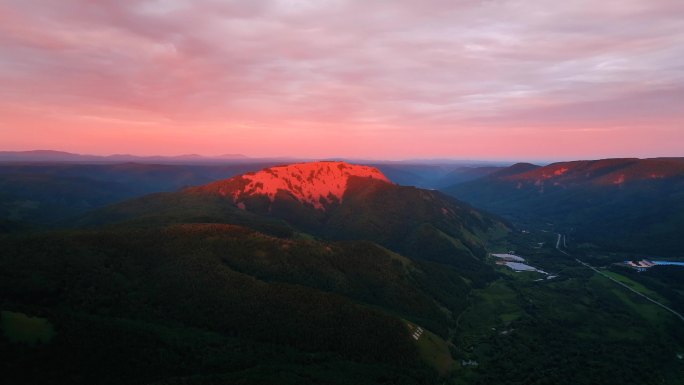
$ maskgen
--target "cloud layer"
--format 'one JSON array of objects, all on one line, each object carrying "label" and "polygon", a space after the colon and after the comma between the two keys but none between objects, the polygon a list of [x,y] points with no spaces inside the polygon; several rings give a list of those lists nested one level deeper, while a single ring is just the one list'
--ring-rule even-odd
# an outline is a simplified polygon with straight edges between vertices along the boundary
[{"label": "cloud layer", "polygon": [[684,2],[677,0],[570,0],[562,2],[547,0],[269,0],[166,0],[144,1],[122,0],[0,0],[0,135],[5,149],[54,148],[84,152],[205,153],[243,152],[250,155],[349,156],[384,158],[433,157],[522,158],[684,155],[684,23]]}]

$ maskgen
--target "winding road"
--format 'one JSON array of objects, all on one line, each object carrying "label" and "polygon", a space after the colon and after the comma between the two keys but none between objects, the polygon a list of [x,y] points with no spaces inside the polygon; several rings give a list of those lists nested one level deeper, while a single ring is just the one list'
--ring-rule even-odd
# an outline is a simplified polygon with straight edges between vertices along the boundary
[{"label": "winding road", "polygon": [[[665,305],[651,298],[646,295],[619,281],[590,265],[576,258],[575,257],[575,261],[584,266],[590,269],[604,277],[610,280],[634,293],[655,304],[668,311],[676,316],[682,321],[684,322],[684,316],[676,311]],[[561,237],[563,239],[564,246],[565,244],[566,236],[558,233],[558,237],[556,247],[558,251],[570,257],[570,254],[560,248]]]}]

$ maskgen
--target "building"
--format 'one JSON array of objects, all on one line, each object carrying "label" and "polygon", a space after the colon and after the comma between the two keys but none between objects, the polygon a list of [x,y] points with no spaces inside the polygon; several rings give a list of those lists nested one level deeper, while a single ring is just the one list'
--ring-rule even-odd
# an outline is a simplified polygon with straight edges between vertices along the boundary
[{"label": "building", "polygon": [[648,260],[643,259],[643,260],[638,261],[634,261],[630,260],[629,261],[625,261],[625,265],[634,269],[640,272],[644,271],[653,266],[656,264]]}]

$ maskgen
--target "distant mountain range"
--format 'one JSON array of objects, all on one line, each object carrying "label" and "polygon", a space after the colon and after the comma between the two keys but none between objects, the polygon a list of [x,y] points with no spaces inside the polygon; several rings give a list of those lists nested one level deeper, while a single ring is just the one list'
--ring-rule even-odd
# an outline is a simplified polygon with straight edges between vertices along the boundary
[{"label": "distant mountain range", "polygon": [[[227,154],[216,156],[207,156],[192,154],[173,156],[141,156],[125,154],[119,154],[103,156],[78,154],[60,151],[46,150],[35,150],[31,151],[0,151],[0,168],[25,166],[31,168],[39,164],[44,168],[52,164],[56,173],[67,164],[78,165],[110,165],[123,163],[160,164],[179,166],[196,165],[214,166],[219,165],[255,165],[250,169],[257,170],[267,164],[289,164],[298,162],[315,161],[311,159],[284,157],[255,158],[239,154]],[[411,185],[426,188],[440,188],[467,181],[483,176],[505,167],[509,163],[481,161],[449,160],[440,159],[432,160],[379,161],[374,160],[335,158],[322,161],[344,161],[356,164],[365,164],[376,167],[397,183],[404,185]]]},{"label": "distant mountain range", "polygon": [[233,161],[248,160],[249,158],[240,154],[227,154],[210,157],[194,154],[187,154],[175,156],[140,156],[125,154],[117,154],[105,156],[76,154],[67,152],[48,150],[33,150],[31,151],[0,151],[0,162],[76,162],[80,163],[93,162],[104,162],[108,163],[117,162],[145,162],[174,163],[200,163],[226,161]]},{"label": "distant mountain range", "polygon": [[[194,154],[185,154],[170,156],[163,156],[159,155],[145,156],[126,154],[98,155],[80,154],[54,150],[31,150],[27,151],[0,151],[0,162],[44,162],[111,163],[115,162],[168,163],[180,164],[197,163],[233,162],[244,161],[249,162],[278,161],[282,164],[315,160],[311,158],[284,156],[260,157],[251,157],[241,154],[225,154],[213,156]],[[325,158],[320,160],[342,160],[358,164],[409,165],[414,165],[418,167],[431,167],[436,165],[443,166],[446,171],[462,166],[479,167],[499,166],[511,163],[498,161],[439,159],[430,160],[426,159],[382,161],[359,158],[338,158]]]},{"label": "distant mountain range", "polygon": [[0,218],[5,220],[49,224],[109,204],[155,192],[174,191],[190,186],[203,184],[273,165],[275,162],[232,162],[224,164],[166,164],[144,163],[112,163],[40,162],[22,163],[9,162],[0,164]]},{"label": "distant mountain range", "polygon": [[644,159],[628,158],[554,163],[543,167],[530,164],[518,164],[492,173],[482,178],[446,188],[445,192],[476,206],[503,216],[520,223],[554,223],[560,231],[568,232],[579,240],[608,246],[617,250],[629,250],[652,254],[681,255],[684,226],[684,158],[664,158]]}]

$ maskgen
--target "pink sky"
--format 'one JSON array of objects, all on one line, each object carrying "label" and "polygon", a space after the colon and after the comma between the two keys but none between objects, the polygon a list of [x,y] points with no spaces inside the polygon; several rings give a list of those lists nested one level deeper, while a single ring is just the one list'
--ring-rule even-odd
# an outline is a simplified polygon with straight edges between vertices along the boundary
[{"label": "pink sky", "polygon": [[139,155],[197,153],[207,155],[240,153],[251,156],[344,157],[383,158],[564,159],[630,156],[684,156],[684,1],[678,0],[337,0],[155,0],[0,0],[0,150],[52,149],[91,154],[132,153]]}]

